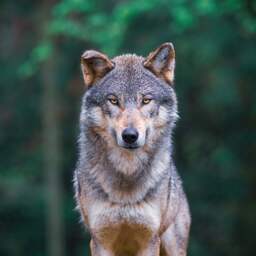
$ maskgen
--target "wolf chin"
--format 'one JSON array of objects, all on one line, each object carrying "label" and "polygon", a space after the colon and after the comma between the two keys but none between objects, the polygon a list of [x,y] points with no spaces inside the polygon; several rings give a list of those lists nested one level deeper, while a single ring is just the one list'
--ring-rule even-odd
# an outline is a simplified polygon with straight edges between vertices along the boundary
[{"label": "wolf chin", "polygon": [[92,239],[90,245],[92,256],[148,256],[164,255],[173,256],[186,254],[191,220],[187,200],[182,187],[182,183],[172,159],[172,131],[178,117],[177,112],[177,101],[173,85],[175,62],[175,52],[172,43],[164,43],[145,58],[129,54],[123,55],[110,59],[104,54],[93,50],[85,51],[81,58],[81,65],[86,89],[82,102],[80,121],[79,157],[74,176],[75,195],[78,208],[81,214],[83,222],[89,231]]}]

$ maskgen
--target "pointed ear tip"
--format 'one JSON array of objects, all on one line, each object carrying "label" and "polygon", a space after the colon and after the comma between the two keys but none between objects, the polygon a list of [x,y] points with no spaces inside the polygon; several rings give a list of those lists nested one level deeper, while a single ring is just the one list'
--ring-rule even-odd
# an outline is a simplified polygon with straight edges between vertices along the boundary
[{"label": "pointed ear tip", "polygon": [[96,51],[92,50],[86,50],[86,52],[85,50],[81,56],[82,61],[84,59],[90,58],[93,54],[95,54]]},{"label": "pointed ear tip", "polygon": [[94,50],[86,50],[86,52],[85,50],[81,56],[82,59],[88,59],[96,57],[96,58],[99,57],[107,58],[108,57],[104,54],[98,51]]},{"label": "pointed ear tip", "polygon": [[174,50],[174,46],[172,42],[166,42],[162,44],[162,47],[167,47],[173,50]]}]

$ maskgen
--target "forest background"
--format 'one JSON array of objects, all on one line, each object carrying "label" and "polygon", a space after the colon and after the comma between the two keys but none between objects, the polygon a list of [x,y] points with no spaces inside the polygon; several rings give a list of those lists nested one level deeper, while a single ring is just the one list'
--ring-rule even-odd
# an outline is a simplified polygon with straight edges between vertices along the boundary
[{"label": "forest background", "polygon": [[79,110],[84,87],[80,69],[80,56],[84,50],[93,48],[102,51],[112,57],[119,54],[131,52],[144,56],[164,42],[172,41],[175,46],[177,59],[175,88],[178,94],[180,119],[175,130],[174,141],[175,146],[174,159],[183,179],[192,214],[192,225],[188,256],[254,255],[256,239],[256,91],[256,2],[248,0],[171,0],[121,0],[96,1],[82,0],[39,1],[19,0],[1,0],[0,6],[0,161],[0,255],[11,256],[42,256],[89,255],[88,243],[90,238],[79,221],[79,214],[74,210],[75,204],[73,197],[72,176],[77,156],[77,145]]}]

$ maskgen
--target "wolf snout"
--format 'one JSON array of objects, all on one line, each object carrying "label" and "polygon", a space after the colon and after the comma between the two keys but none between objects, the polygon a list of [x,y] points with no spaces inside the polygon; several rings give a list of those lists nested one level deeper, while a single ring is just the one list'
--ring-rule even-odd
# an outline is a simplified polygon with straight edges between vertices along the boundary
[{"label": "wolf snout", "polygon": [[122,138],[124,142],[128,144],[132,144],[136,142],[139,136],[139,134],[137,130],[137,129],[130,127],[125,129],[124,129],[122,133]]}]

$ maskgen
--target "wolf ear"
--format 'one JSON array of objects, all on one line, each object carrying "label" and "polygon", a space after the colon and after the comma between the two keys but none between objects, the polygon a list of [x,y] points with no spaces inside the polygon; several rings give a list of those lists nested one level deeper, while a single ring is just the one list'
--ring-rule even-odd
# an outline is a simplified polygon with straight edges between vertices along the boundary
[{"label": "wolf ear", "polygon": [[175,59],[175,51],[172,43],[164,43],[158,48],[154,51],[150,53],[148,57],[145,60],[143,64],[145,68],[149,69],[152,72],[157,76],[165,80],[168,84],[173,84],[174,79]]},{"label": "wolf ear", "polygon": [[84,80],[85,84],[89,87],[90,86],[105,75],[108,72],[114,68],[114,63],[105,55],[97,51],[92,50],[88,50],[83,53],[81,57],[81,66]]}]

